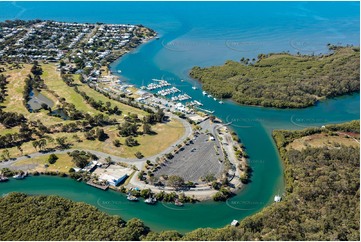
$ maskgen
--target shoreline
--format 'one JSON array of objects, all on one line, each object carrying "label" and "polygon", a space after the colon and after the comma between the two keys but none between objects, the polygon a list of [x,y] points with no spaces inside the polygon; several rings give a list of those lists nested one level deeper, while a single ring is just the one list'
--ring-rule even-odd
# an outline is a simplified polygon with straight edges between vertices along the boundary
[{"label": "shoreline", "polygon": [[[185,191],[185,194],[189,195],[200,201],[210,200],[215,193],[218,191],[210,188],[209,189],[209,185],[204,185],[197,188],[199,189],[189,191]],[[22,160],[29,159],[40,156],[45,156],[51,154],[65,154],[68,150],[56,150],[48,152],[41,153],[37,152],[29,154],[25,156],[18,157],[7,162],[0,164],[0,167],[11,167],[15,163]],[[119,162],[124,162],[128,163],[132,165],[136,164],[137,168],[140,170],[144,167],[145,161],[149,159],[154,160],[155,158],[174,146],[175,145],[171,145],[163,151],[154,155],[150,157],[146,157],[139,160],[126,158],[110,155],[114,160],[119,160]],[[236,187],[243,185],[241,182],[235,182],[234,178],[232,182],[235,188],[231,189],[233,193],[234,192],[238,192],[239,188]],[[190,127],[187,121],[177,117],[174,114],[168,113],[171,117],[176,118],[182,121],[185,128],[187,125]],[[109,66],[116,61],[120,60],[125,54],[130,53],[142,45],[138,45],[137,48],[133,48],[132,51],[126,52],[122,54],[113,62],[108,65]],[[132,177],[132,181],[134,182],[134,179],[139,172],[137,171]],[[151,188],[152,190],[163,191],[156,188],[156,187],[152,186]],[[188,137],[182,137],[181,139],[175,142],[175,144],[182,140]],[[153,38],[147,39],[153,42],[156,37],[155,35]],[[96,151],[89,150],[87,151],[98,153],[103,153]],[[34,171],[42,172],[42,169]],[[100,93],[103,93],[96,89],[94,89]],[[33,166],[30,164],[26,165],[27,166]],[[33,164],[34,167],[39,165]],[[69,174],[69,172],[65,172],[65,174]],[[144,186],[144,183],[140,185],[140,186]],[[143,44],[148,42],[146,40]],[[206,116],[209,115],[202,113]],[[174,192],[171,189],[170,192]],[[80,150],[85,150],[83,149],[77,149]],[[243,162],[246,163],[245,159]],[[114,75],[112,71],[110,72]],[[135,88],[137,90],[141,89]],[[203,190],[206,189],[206,191]]]}]

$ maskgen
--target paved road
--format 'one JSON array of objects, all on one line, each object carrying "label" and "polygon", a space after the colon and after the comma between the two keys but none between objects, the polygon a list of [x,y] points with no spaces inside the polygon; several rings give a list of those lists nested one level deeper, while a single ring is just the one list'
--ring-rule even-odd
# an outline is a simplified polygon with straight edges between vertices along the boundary
[{"label": "paved road", "polygon": [[50,152],[45,153],[37,152],[32,153],[27,156],[22,156],[10,161],[0,163],[0,168],[10,167],[16,164],[16,162],[24,160],[41,156],[47,156],[51,154],[66,154],[67,152],[71,152],[75,150],[82,150],[86,152],[90,152],[96,155],[101,159],[104,159],[110,156],[113,161],[118,162],[125,162],[131,165],[135,165],[139,169],[141,169],[146,161],[146,160],[150,160],[154,162],[156,158],[161,156],[172,151],[176,145],[180,143],[192,134],[192,127],[187,121],[176,116],[171,114],[167,114],[173,119],[177,119],[183,124],[185,128],[185,132],[183,136],[166,149],[159,153],[150,157],[145,157],[141,159],[133,158],[125,158],[108,154],[103,152],[98,151],[89,149],[73,149],[57,150]]}]

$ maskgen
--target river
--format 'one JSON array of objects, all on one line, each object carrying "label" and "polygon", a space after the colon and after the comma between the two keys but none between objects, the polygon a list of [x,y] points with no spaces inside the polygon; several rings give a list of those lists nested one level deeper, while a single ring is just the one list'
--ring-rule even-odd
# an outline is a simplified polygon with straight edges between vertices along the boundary
[{"label": "river", "polygon": [[[1,193],[19,191],[31,194],[55,194],[77,201],[81,201],[91,204],[108,213],[120,215],[124,219],[139,218],[154,230],[175,229],[183,233],[201,227],[221,227],[229,223],[234,219],[240,219],[255,213],[271,203],[275,194],[283,192],[282,164],[271,136],[272,129],[295,129],[359,119],[360,113],[360,94],[350,95],[320,102],[316,106],[304,109],[283,110],[239,105],[227,100],[222,104],[203,96],[200,84],[189,78],[188,71],[194,65],[203,66],[218,65],[229,59],[254,58],[260,53],[287,51],[294,53],[315,54],[327,52],[326,43],[359,45],[359,3],[353,2],[285,2],[269,3],[265,2],[219,3],[169,3],[165,2],[149,3],[109,2],[103,3],[91,2],[87,3],[73,2],[50,3],[46,2],[27,3],[23,2],[14,4],[1,2],[0,9],[7,10],[1,15],[0,20],[17,18],[30,19],[36,18],[83,22],[128,23],[142,24],[159,32],[160,39],[149,42],[110,65],[115,74],[120,69],[122,78],[139,87],[150,82],[152,78],[163,78],[203,103],[205,109],[215,110],[214,114],[225,122],[233,121],[231,128],[238,134],[250,157],[249,162],[253,170],[251,182],[236,196],[225,203],[208,202],[195,204],[188,204],[181,208],[168,204],[159,203],[153,207],[142,203],[129,203],[122,194],[111,191],[104,192],[66,178],[50,177],[32,177],[22,181],[11,180],[8,184],[0,184]],[[196,86],[200,88],[193,91],[192,86]]]}]

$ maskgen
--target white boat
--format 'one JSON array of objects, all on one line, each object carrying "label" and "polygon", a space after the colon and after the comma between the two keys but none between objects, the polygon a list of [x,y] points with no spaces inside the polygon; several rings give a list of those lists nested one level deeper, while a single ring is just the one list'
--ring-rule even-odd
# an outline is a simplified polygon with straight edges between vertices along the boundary
[{"label": "white boat", "polygon": [[144,202],[148,204],[154,204],[158,201],[156,200],[158,199],[150,197],[146,199],[145,200]]},{"label": "white boat", "polygon": [[132,201],[137,201],[140,200],[136,197],[132,195],[128,194],[127,196],[127,200]]},{"label": "white boat", "polygon": [[0,178],[0,182],[4,182],[8,181],[8,178],[4,176],[1,176]]},{"label": "white boat", "polygon": [[233,220],[231,223],[231,226],[236,226],[240,223],[236,220]]},{"label": "white boat", "polygon": [[210,98],[213,96],[210,94],[207,96]]},{"label": "white boat", "polygon": [[25,175],[19,174],[15,175],[14,174],[13,178],[18,180],[26,178],[25,177]]},{"label": "white boat", "polygon": [[192,89],[195,90],[198,88],[195,86],[193,86]]},{"label": "white boat", "polygon": [[282,198],[280,197],[282,196],[276,195],[274,198],[274,202],[280,202]]},{"label": "white boat", "polygon": [[223,104],[223,101],[219,101],[220,104]]},{"label": "white boat", "polygon": [[116,72],[120,73],[123,71],[119,70]]},{"label": "white boat", "polygon": [[183,78],[181,81],[182,82],[184,82]]},{"label": "white boat", "polygon": [[204,90],[202,93],[203,95],[207,95],[207,94]]},{"label": "white boat", "polygon": [[217,101],[216,97],[215,99],[214,97],[214,101]]},{"label": "white boat", "polygon": [[183,206],[183,202],[182,204],[178,199],[176,199],[174,204],[177,206]]},{"label": "white boat", "polygon": [[194,103],[197,105],[202,106],[204,105],[200,102],[195,100]]}]

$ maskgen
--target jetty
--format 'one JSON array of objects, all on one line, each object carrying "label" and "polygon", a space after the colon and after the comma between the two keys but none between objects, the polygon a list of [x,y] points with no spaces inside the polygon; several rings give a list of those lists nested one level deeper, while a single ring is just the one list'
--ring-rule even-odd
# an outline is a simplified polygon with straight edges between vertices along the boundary
[{"label": "jetty", "polygon": [[148,84],[145,88],[148,90],[153,90],[158,89],[164,87],[170,86],[171,84],[164,80],[152,79],[154,81],[158,83],[152,83]]},{"label": "jetty", "polygon": [[97,188],[105,191],[106,190],[109,188],[109,185],[102,185],[96,184],[89,180],[86,184]]},{"label": "jetty", "polygon": [[215,112],[210,110],[204,109],[197,107],[197,109],[200,109],[198,110],[203,111],[207,113],[212,114]]}]

